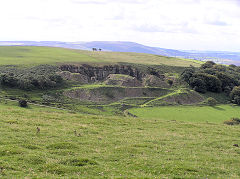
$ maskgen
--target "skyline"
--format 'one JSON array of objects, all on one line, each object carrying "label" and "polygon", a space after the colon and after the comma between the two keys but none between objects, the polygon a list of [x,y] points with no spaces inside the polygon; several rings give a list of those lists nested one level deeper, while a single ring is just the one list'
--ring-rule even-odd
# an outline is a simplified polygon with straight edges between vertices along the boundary
[{"label": "skyline", "polygon": [[16,0],[9,0],[1,3],[0,19],[2,23],[0,30],[0,41],[62,41],[66,42],[89,41],[130,41],[154,47],[183,50],[231,51],[240,51],[240,24],[239,20],[240,16],[240,2],[236,0],[184,0],[180,2],[176,0],[150,0],[146,2],[142,0],[118,0],[114,1],[108,0],[35,0],[34,2],[30,0],[23,0],[20,2]]}]

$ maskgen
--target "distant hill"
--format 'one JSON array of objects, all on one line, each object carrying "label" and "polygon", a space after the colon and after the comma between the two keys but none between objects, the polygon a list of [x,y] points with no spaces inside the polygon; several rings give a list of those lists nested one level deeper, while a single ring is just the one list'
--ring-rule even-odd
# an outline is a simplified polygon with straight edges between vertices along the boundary
[{"label": "distant hill", "polygon": [[39,41],[41,42],[35,41],[0,41],[0,46],[44,46],[59,47],[75,49],[88,50],[92,50],[92,48],[100,48],[104,51],[121,52],[128,52],[145,53],[164,56],[184,58],[193,59],[203,61],[211,60],[218,63],[227,64],[233,64],[240,65],[240,52],[236,52],[206,51],[184,51],[155,47],[151,47],[136,43],[132,42],[110,41],[103,41],[81,42],[70,42],[48,41]]}]

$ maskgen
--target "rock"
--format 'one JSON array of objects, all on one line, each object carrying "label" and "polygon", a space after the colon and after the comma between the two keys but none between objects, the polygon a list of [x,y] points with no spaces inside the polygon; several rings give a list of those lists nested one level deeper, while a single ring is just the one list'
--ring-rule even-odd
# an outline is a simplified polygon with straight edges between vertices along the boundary
[{"label": "rock", "polygon": [[88,77],[89,81],[94,76],[96,81],[101,81],[105,80],[108,76],[110,74],[121,74],[128,75],[134,77],[136,77],[139,81],[145,75],[138,70],[129,66],[110,65],[100,66],[95,66],[85,65],[86,64],[78,66],[76,65],[61,65],[60,68],[63,71],[67,71],[73,73],[78,73]]},{"label": "rock", "polygon": [[71,73],[67,71],[63,71],[58,73],[64,80],[76,81],[79,82],[83,84],[85,84],[89,83],[90,80],[89,79],[87,76],[77,73]]},{"label": "rock", "polygon": [[129,87],[138,87],[142,86],[141,82],[139,80],[138,81],[136,77],[132,77],[128,75],[116,74],[110,74],[107,78],[105,82],[105,84],[110,85],[124,86]]},{"label": "rock", "polygon": [[159,77],[152,75],[147,75],[143,80],[143,84],[144,86],[157,87],[165,88],[169,88],[171,86],[166,82],[164,81],[164,77],[159,78]]}]

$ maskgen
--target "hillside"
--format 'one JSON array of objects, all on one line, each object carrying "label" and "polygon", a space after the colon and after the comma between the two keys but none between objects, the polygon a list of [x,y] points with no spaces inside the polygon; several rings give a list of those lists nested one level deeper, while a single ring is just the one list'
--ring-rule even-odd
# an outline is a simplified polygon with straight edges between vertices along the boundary
[{"label": "hillside", "polygon": [[157,65],[161,65],[178,66],[187,67],[191,65],[195,66],[199,66],[201,62],[193,60],[173,58],[168,57],[149,54],[140,53],[114,52],[96,52],[79,50],[67,49],[63,48],[43,47],[19,46],[2,46],[0,49],[0,65],[25,65],[32,66],[30,65],[49,64],[72,63],[77,63],[81,64],[86,63],[109,64],[121,63],[119,62],[126,63],[140,64]]},{"label": "hillside", "polygon": [[[203,63],[198,61],[143,53],[91,51],[52,47],[12,46],[14,47],[0,47],[0,178],[166,178],[239,178],[239,149],[240,141],[238,136],[240,116],[238,104],[238,91],[240,67],[220,65],[212,62]],[[236,94],[230,94],[234,88]],[[209,98],[216,103],[209,103]]]},{"label": "hillside", "polygon": [[117,41],[103,41],[81,42],[71,42],[49,41],[11,41],[1,41],[0,46],[39,46],[60,47],[73,49],[88,50],[92,50],[92,48],[100,48],[104,51],[121,52],[147,53],[149,54],[167,56],[171,57],[175,57],[189,59],[194,59],[198,60],[203,61],[211,60],[221,64],[232,64],[239,65],[240,56],[240,52],[217,51],[208,51],[186,50],[178,50],[155,47],[152,47],[133,42]]},{"label": "hillside", "polygon": [[[232,146],[240,142],[238,137],[239,127],[228,126],[223,124],[209,123],[201,123],[170,121],[165,121],[160,118],[131,118],[98,116],[69,113],[64,111],[31,106],[25,109],[18,107],[15,103],[2,100],[0,106],[0,178],[87,178],[101,177],[114,178],[137,178],[141,177],[146,178],[175,178],[179,177],[190,178],[205,178],[209,177],[218,178],[238,178],[240,169],[238,163],[240,159],[239,152],[239,148]],[[36,131],[38,126],[41,131]]]}]

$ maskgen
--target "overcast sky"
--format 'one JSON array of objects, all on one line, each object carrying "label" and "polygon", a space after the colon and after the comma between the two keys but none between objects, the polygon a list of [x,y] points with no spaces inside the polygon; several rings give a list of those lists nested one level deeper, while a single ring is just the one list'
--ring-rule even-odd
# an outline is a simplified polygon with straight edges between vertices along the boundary
[{"label": "overcast sky", "polygon": [[240,51],[240,0],[0,0],[0,41],[16,41],[23,40],[46,41],[131,41],[141,43],[147,45],[175,49],[198,50],[217,50]]}]

